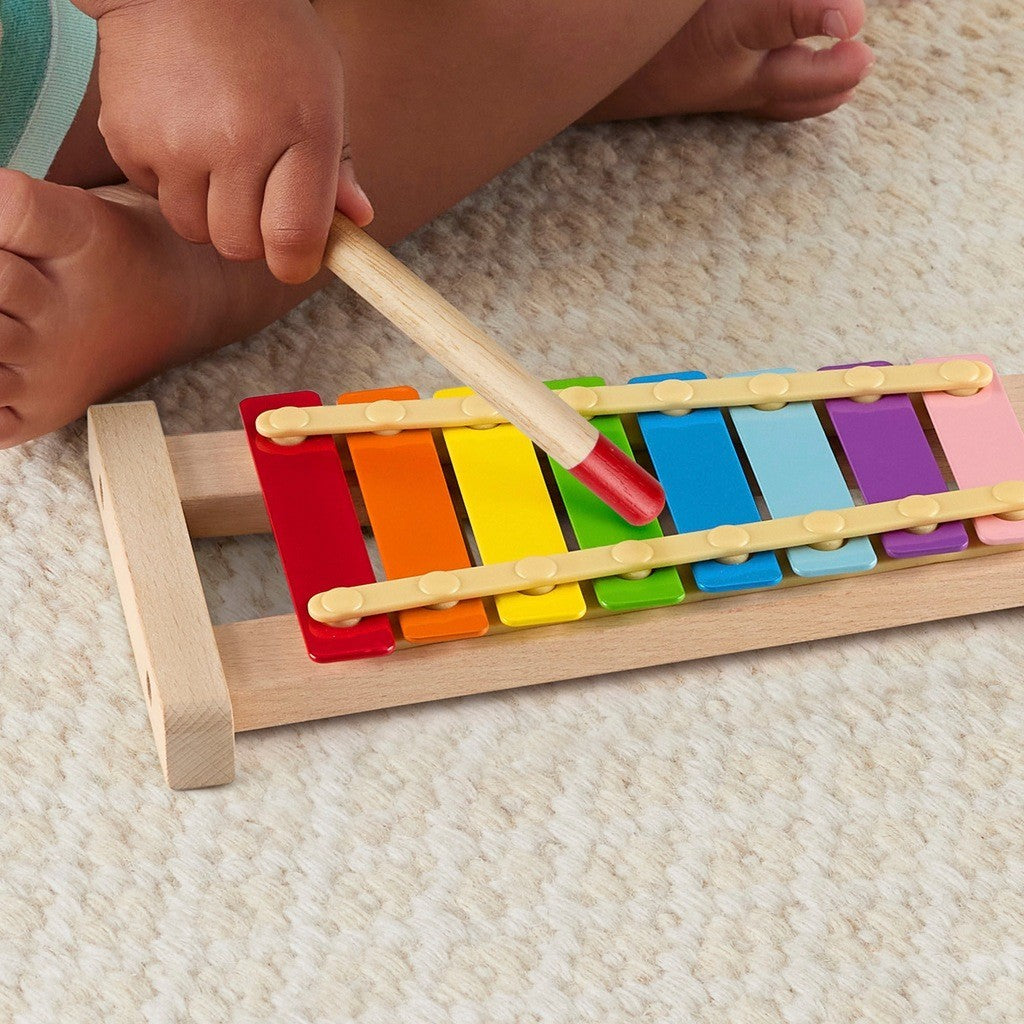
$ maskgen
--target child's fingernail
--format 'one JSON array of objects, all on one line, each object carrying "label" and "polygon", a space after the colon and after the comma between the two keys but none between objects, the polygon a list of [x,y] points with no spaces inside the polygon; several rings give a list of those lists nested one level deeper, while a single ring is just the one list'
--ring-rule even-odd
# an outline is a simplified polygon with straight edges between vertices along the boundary
[{"label": "child's fingernail", "polygon": [[863,70],[858,77],[858,83],[863,82],[872,72],[875,67],[876,63],[875,61],[871,61]]},{"label": "child's fingernail", "polygon": [[843,39],[848,38],[850,34],[848,26],[844,17],[840,11],[835,9],[829,9],[824,14],[822,21],[822,26],[823,34],[838,39]]},{"label": "child's fingernail", "polygon": [[366,216],[363,223],[359,226],[364,227],[371,223],[375,215],[372,204],[363,188],[357,181],[353,180],[353,190],[358,198],[360,198],[365,205],[366,211]]},{"label": "child's fingernail", "polygon": [[374,213],[372,205],[368,197],[356,178],[351,160],[344,160],[340,169],[340,178],[349,193],[349,201],[346,205],[353,207],[349,212],[351,219],[361,227],[366,227],[374,219]]}]

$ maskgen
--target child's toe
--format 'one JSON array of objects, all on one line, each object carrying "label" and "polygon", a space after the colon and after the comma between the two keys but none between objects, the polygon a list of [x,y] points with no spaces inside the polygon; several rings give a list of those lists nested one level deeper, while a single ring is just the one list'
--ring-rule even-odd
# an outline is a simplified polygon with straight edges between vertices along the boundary
[{"label": "child's toe", "polygon": [[0,447],[6,447],[17,443],[23,439],[23,417],[18,408],[25,396],[25,383],[21,370],[0,361]]},{"label": "child's toe", "polygon": [[798,39],[821,35],[841,39],[849,39],[856,35],[863,29],[866,16],[865,0],[787,0],[793,6],[792,24]]},{"label": "child's toe", "polygon": [[782,101],[773,102],[756,112],[755,116],[771,121],[786,122],[805,120],[829,114],[850,101],[854,94],[851,90],[813,100],[806,100],[786,102]]},{"label": "child's toe", "polygon": [[28,260],[9,251],[0,249],[0,348],[4,343],[5,334],[20,326],[23,334],[44,314],[51,304],[54,296],[53,285],[35,265]]},{"label": "child's toe", "polygon": [[864,0],[763,0],[742,0],[733,10],[736,39],[745,47],[752,50],[765,50],[785,47],[799,40],[819,36],[829,36],[839,39],[848,39],[860,32],[864,25],[866,13]]},{"label": "child's toe", "polygon": [[0,395],[0,449],[10,448],[22,442],[25,438],[26,434],[22,418],[12,406],[3,404],[5,399]]},{"label": "child's toe", "polygon": [[763,112],[767,116],[775,116],[770,110],[779,107],[792,108],[794,104],[812,104],[849,94],[868,74],[874,62],[874,56],[869,47],[858,41],[844,41],[827,50],[814,50],[797,44],[771,52],[765,57],[759,72],[759,89],[768,98]]},{"label": "child's toe", "polygon": [[32,363],[35,333],[23,323],[9,316],[0,315],[0,367],[22,368]]},{"label": "child's toe", "polygon": [[52,259],[74,252],[84,243],[92,226],[93,199],[82,199],[89,194],[79,189],[34,179],[15,171],[0,167],[0,249],[29,259]]}]

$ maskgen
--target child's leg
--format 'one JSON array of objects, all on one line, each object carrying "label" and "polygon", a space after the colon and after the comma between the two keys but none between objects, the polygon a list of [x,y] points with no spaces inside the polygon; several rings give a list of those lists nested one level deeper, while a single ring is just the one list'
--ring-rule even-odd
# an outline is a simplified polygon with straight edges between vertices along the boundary
[{"label": "child's leg", "polygon": [[[738,112],[766,118],[789,120],[818,115],[841,105],[870,69],[874,57],[863,43],[846,41],[861,29],[864,19],[864,0],[791,0],[781,5],[767,5],[761,0],[704,0],[694,15],[654,57],[584,115],[585,122],[693,113]],[[124,177],[108,153],[97,126],[100,102],[95,69],[81,107],[48,175],[49,180],[88,188],[120,182]],[[814,52],[793,44],[799,39],[824,33],[845,40],[830,50]],[[345,19],[330,0],[313,0],[321,13],[345,39]]]},{"label": "child's leg", "polygon": [[[387,168],[377,172],[376,205],[388,207],[388,221],[413,226],[441,211],[574,121],[567,111],[585,112],[588,99],[620,84],[646,55],[653,56],[666,33],[685,24],[702,0],[659,0],[652,11],[628,13],[620,0],[601,0],[587,17],[613,16],[631,38],[622,47],[609,31],[573,23],[571,4],[560,10],[537,0],[511,5],[485,0],[470,4],[411,5],[401,0],[345,4],[337,0],[311,0],[345,56],[354,149],[363,165]],[[95,66],[81,108],[46,178],[53,182],[89,188],[122,182],[125,178],[110,156],[97,126],[100,100]],[[377,222],[383,237],[400,238],[409,228],[395,232]],[[405,182],[392,169],[419,165]],[[393,200],[380,192],[399,184]],[[390,133],[377,130],[382,123],[394,126]]]},{"label": "child's leg", "polygon": [[[788,0],[781,4],[766,4],[761,0],[707,0],[653,58],[587,112],[582,119],[589,122],[692,113],[739,112],[760,117],[787,120],[820,115],[840,105],[869,71],[874,58],[863,43],[846,41],[861,29],[864,19],[864,0]],[[95,68],[80,110],[47,176],[48,180],[89,188],[123,181],[123,175],[110,156],[97,125],[100,103]],[[343,40],[348,35],[343,14],[334,0],[313,0],[315,6]],[[792,44],[799,39],[825,33],[845,41],[829,50],[814,52]]]},{"label": "child's leg", "polygon": [[[591,106],[590,97],[601,96],[625,80],[686,24],[702,0],[649,0],[641,4],[620,0],[592,0],[582,7],[568,0],[435,0],[429,4],[387,0],[352,3],[341,0],[314,0],[314,7],[336,35],[346,69],[352,149],[361,182],[377,209],[376,231],[386,240],[397,239],[448,207],[578,119]],[[391,32],[386,43],[377,33]]]},{"label": "child's leg", "polygon": [[[700,0],[653,0],[641,6],[622,0],[593,0],[584,19],[572,0],[440,0],[427,6],[398,0],[322,0],[316,6],[341,43],[346,58],[352,139],[362,178],[379,212],[374,234],[389,243],[428,220],[571,123],[655,54],[698,7]],[[318,286],[292,288],[276,283],[262,264],[225,263],[210,247],[187,244],[167,227],[153,201],[128,190],[90,193],[0,171],[0,444],[11,445],[53,429],[81,414],[89,403],[110,396],[166,367],[244,337],[294,306]]]},{"label": "child's leg", "polygon": [[[437,214],[593,108],[666,46],[701,6],[699,0],[652,0],[642,5],[622,0],[592,0],[583,18],[572,0],[441,0],[426,6],[399,0],[318,0],[317,8],[338,38],[346,59],[353,146],[362,179],[379,213],[372,232],[389,243]],[[318,281],[301,288],[282,286],[259,264],[226,263],[209,247],[184,243],[163,221],[154,201],[126,189],[89,193],[0,171],[0,445],[11,445],[54,429],[81,413],[89,403],[110,396],[166,367],[242,338],[281,315],[317,288]],[[814,4],[823,17],[836,0],[791,0],[792,5]],[[96,170],[87,159],[79,174]]]}]

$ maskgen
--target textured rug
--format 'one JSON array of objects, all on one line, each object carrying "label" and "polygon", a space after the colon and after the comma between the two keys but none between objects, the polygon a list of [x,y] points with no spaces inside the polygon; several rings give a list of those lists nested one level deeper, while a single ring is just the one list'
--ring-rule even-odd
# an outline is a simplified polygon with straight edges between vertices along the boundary
[{"label": "textured rug", "polygon": [[[364,1024],[632,1022],[995,1022],[1024,1018],[1024,613],[1011,613],[248,735],[238,742],[238,782],[221,790],[172,795],[162,785],[88,479],[82,423],[0,459],[0,1022],[358,1022]],[[1007,372],[1024,372],[1019,323],[1024,296],[1024,7],[1010,0],[875,4],[867,37],[880,51],[877,72],[853,107],[815,123],[773,127],[710,119],[573,130],[401,246],[399,254],[547,378],[596,372],[613,379],[694,365],[712,372],[984,350]],[[332,392],[408,381],[428,390],[450,379],[338,286],[243,346],[160,379],[139,395],[156,399],[169,432],[235,427],[234,401],[248,393],[306,387]],[[217,618],[284,610],[285,600],[269,544],[200,544],[199,557]]]}]

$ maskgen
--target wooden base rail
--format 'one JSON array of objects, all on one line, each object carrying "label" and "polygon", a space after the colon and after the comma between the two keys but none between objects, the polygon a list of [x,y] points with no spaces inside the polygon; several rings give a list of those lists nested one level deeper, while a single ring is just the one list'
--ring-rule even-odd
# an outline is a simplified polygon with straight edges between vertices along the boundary
[{"label": "wooden base rail", "polygon": [[[152,402],[93,407],[89,413],[90,466],[122,604],[163,771],[171,788],[187,789],[226,784],[234,775],[234,733],[243,731],[458,696],[678,662],[1024,606],[1024,551],[973,546],[966,554],[858,576],[805,584],[790,577],[782,588],[711,599],[691,592],[683,606],[619,615],[598,614],[575,623],[511,632],[496,624],[490,634],[474,640],[419,647],[402,644],[387,658],[315,665],[306,654],[292,615],[212,626],[191,544],[192,538],[252,534],[270,530],[262,498],[242,431],[165,438]],[[1006,376],[1002,380],[1019,417],[1024,411],[1024,376]]]}]

